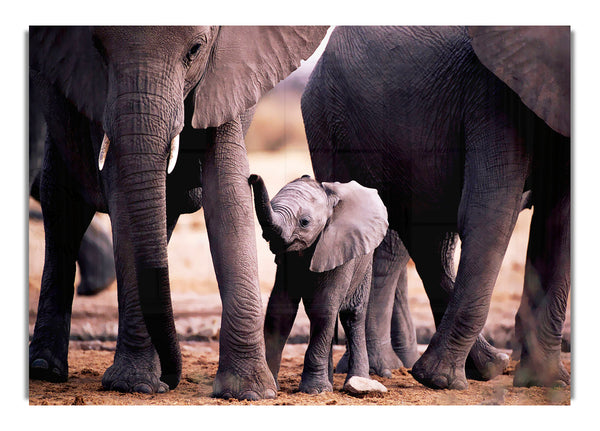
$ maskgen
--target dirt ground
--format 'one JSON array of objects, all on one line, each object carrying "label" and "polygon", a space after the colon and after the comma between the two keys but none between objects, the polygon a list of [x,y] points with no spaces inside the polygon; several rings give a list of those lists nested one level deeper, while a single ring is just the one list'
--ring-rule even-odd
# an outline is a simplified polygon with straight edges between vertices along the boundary
[{"label": "dirt ground", "polygon": [[[310,395],[297,392],[306,344],[288,344],[284,352],[279,382],[281,387],[276,399],[253,402],[211,398],[212,384],[217,371],[218,357],[218,342],[182,342],[183,374],[181,382],[176,389],[165,394],[150,395],[140,394],[124,394],[103,390],[101,383],[103,371],[112,364],[115,342],[98,343],[77,341],[71,343],[69,381],[61,384],[30,380],[29,388],[29,401],[33,405],[249,405],[464,405],[568,405],[570,401],[570,389],[516,388],[512,386],[513,361],[507,373],[489,382],[469,381],[469,388],[465,391],[435,390],[427,388],[415,381],[405,368],[393,371],[392,379],[374,377],[387,387],[388,392],[380,396],[355,397],[341,392],[345,375],[334,374],[334,392],[315,395]],[[345,348],[337,345],[334,352],[334,361],[338,360]],[[564,361],[570,369],[569,354],[564,354]]]},{"label": "dirt ground", "polygon": [[[74,301],[69,359],[69,379],[67,383],[59,384],[29,380],[29,394],[30,405],[138,405],[143,404],[192,405],[243,405],[249,403],[211,398],[212,385],[218,364],[218,338],[221,308],[201,210],[197,214],[182,216],[169,245],[170,274],[177,331],[182,344],[183,360],[183,378],[177,389],[161,395],[126,394],[102,390],[101,377],[112,361],[117,330],[116,283],[95,297],[75,297]],[[261,405],[554,405],[570,404],[571,389],[512,388],[513,361],[505,374],[489,382],[470,381],[466,391],[439,391],[426,388],[415,381],[406,369],[395,370],[391,379],[377,378],[389,389],[385,395],[359,398],[341,392],[344,375],[334,375],[334,392],[313,396],[297,392],[308,335],[308,319],[301,309],[285,350],[280,377],[281,390],[276,399],[251,403]],[[492,299],[489,317],[484,333],[496,345],[510,354],[515,314],[519,304],[530,213],[526,211],[521,216],[510,245]],[[250,153],[251,171],[262,174],[272,194],[288,181],[311,171],[307,154],[299,150]],[[33,334],[43,261],[43,229],[40,221],[31,219],[29,223],[29,335]],[[422,285],[412,265],[409,269],[409,302],[422,351],[433,332],[433,321]],[[275,268],[272,255],[262,237],[257,223],[256,235],[258,252],[260,285],[264,307],[273,283]],[[570,350],[570,312],[565,329],[566,350]],[[343,354],[343,346],[336,346],[334,356],[335,361]],[[564,352],[562,358],[570,370],[570,353]],[[108,218],[104,216],[99,219],[109,230]],[[37,209],[37,203],[31,202],[31,209]]]}]

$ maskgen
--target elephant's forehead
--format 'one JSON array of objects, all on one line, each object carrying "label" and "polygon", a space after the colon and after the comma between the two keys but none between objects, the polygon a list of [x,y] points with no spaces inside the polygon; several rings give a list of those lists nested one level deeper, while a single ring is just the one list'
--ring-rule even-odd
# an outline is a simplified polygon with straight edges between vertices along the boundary
[{"label": "elephant's forehead", "polygon": [[306,210],[311,210],[325,206],[327,198],[323,189],[316,183],[297,181],[288,184],[278,192],[276,196],[272,200],[272,205],[275,210],[278,206],[285,207],[291,210],[295,210],[294,212]]},{"label": "elephant's forehead", "polygon": [[203,26],[102,26],[94,28],[94,34],[107,43],[111,41],[118,44],[135,44],[146,45],[167,46],[175,44],[185,44],[191,39],[199,35],[205,35],[208,40],[211,35],[217,31],[217,27]]}]

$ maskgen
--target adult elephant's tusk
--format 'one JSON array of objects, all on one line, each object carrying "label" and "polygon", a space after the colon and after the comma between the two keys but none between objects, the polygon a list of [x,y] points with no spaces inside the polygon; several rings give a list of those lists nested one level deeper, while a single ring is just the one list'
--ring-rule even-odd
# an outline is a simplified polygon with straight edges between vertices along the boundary
[{"label": "adult elephant's tusk", "polygon": [[169,161],[168,165],[167,174],[170,174],[173,170],[176,164],[179,150],[179,133],[171,142],[171,148],[169,157]]},{"label": "adult elephant's tusk", "polygon": [[98,164],[99,168],[99,171],[102,171],[105,161],[107,153],[109,148],[110,142],[110,141],[105,133],[102,143],[99,154]]}]

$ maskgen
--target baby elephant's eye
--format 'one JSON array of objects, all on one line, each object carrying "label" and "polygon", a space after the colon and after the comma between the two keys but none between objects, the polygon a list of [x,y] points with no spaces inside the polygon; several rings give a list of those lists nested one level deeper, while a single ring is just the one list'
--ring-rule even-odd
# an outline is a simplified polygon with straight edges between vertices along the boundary
[{"label": "baby elephant's eye", "polygon": [[300,226],[304,228],[308,226],[310,224],[310,220],[307,218],[301,218],[299,222]]}]

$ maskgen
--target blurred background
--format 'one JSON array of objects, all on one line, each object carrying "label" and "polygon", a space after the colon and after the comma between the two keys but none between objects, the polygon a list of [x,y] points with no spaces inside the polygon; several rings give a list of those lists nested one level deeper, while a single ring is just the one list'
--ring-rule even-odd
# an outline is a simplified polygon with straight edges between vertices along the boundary
[{"label": "blurred background", "polygon": [[[252,124],[245,138],[251,172],[263,176],[271,197],[286,183],[304,174],[313,175],[300,109],[300,98],[311,71],[325,45],[327,38],[312,57],[303,63],[301,67],[262,98],[258,105]],[[169,244],[169,270],[177,330],[181,340],[209,340],[218,339],[221,306],[205,228],[203,210],[194,214],[182,215]],[[510,349],[514,331],[514,318],[519,304],[522,288],[531,209],[521,213],[495,288],[487,324],[484,333],[494,346]],[[73,308],[72,339],[94,342],[115,341],[117,331],[117,316],[116,281],[96,296],[75,296]],[[29,335],[33,333],[43,265],[44,247],[43,225],[40,219],[30,218],[29,225]],[[434,331],[433,319],[423,287],[411,261],[409,265],[409,303],[417,331],[419,344],[427,344]],[[259,267],[259,281],[265,307],[274,281],[275,269],[274,258],[262,236],[256,221],[256,237]],[[308,321],[302,307],[290,337],[290,342],[306,342],[308,338]],[[565,327],[564,350],[570,350],[570,306]],[[110,223],[107,215],[97,215],[99,228],[110,233]],[[39,211],[39,204],[30,198],[30,212]],[[78,269],[76,285],[80,282]]]}]

